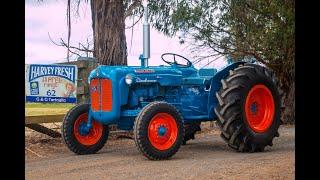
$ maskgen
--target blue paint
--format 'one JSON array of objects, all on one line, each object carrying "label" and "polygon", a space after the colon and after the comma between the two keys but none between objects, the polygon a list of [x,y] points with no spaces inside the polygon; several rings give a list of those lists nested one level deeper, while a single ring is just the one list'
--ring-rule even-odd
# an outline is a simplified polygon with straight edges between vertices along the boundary
[{"label": "blue paint", "polygon": [[75,76],[76,66],[64,65],[51,65],[35,64],[31,64],[29,67],[29,81],[32,81],[38,78],[46,76],[54,76],[61,77],[68,80],[73,81],[71,82],[75,83]]},{"label": "blue paint", "polygon": [[146,59],[142,53],[139,57],[139,59],[141,62],[141,67],[145,67],[146,66],[146,62],[145,61],[147,58]]},{"label": "blue paint", "polygon": [[160,126],[158,129],[158,135],[160,136],[164,136],[166,134],[167,130],[164,126]]},{"label": "blue paint", "polygon": [[59,97],[55,97],[39,96],[26,96],[26,102],[43,102],[60,103],[76,103],[76,98],[69,98]]},{"label": "blue paint", "polygon": [[90,128],[88,128],[87,124],[89,123],[82,122],[79,126],[79,134],[83,136],[85,136],[89,134],[90,130]]},{"label": "blue paint", "polygon": [[253,113],[256,113],[257,111],[257,104],[256,103],[252,103],[250,107],[250,111]]},{"label": "blue paint", "polygon": [[[90,112],[90,116],[97,121],[107,125],[112,124],[117,124],[118,129],[127,130],[132,130],[134,123],[136,117],[144,106],[154,101],[164,101],[173,105],[180,111],[185,122],[204,121],[213,121],[216,117],[214,109],[218,102],[215,95],[217,91],[221,88],[221,79],[226,78],[231,70],[244,63],[242,61],[233,63],[232,60],[228,60],[228,65],[219,71],[216,69],[202,69],[198,70],[191,65],[190,67],[168,66],[150,66],[146,67],[136,66],[109,66],[101,65],[91,72],[89,77],[89,81],[95,78],[106,78],[112,80],[112,110],[109,112],[100,111]],[[133,78],[133,84],[127,85],[124,78],[129,73]],[[161,134],[166,131],[162,128],[157,131]]]}]

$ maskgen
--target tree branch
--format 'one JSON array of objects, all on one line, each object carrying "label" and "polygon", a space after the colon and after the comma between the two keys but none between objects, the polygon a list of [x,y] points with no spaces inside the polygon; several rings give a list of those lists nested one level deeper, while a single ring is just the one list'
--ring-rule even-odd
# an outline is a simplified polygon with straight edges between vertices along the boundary
[{"label": "tree branch", "polygon": [[70,11],[71,13],[70,7],[71,9],[70,3],[71,3],[70,1],[72,0],[68,0],[67,5],[67,20],[68,34],[68,38],[67,51],[68,49],[67,54],[67,60],[69,63],[69,59],[70,45],[71,29],[71,16]]},{"label": "tree branch", "polygon": [[200,68],[203,68],[209,65],[213,62],[217,60],[223,56],[224,55],[221,55],[212,60],[210,62]]},{"label": "tree branch", "polygon": [[129,29],[134,27],[142,18],[143,16],[143,12],[139,17],[139,19],[130,26],[129,27],[125,27],[125,29]]},{"label": "tree branch", "polygon": [[129,16],[132,16],[133,14],[134,9],[138,7],[143,7],[142,4],[141,0],[134,0],[134,1],[128,8],[124,15],[125,18]]},{"label": "tree branch", "polygon": [[83,48],[84,49],[73,46],[69,46],[61,37],[60,40],[60,44],[57,43],[53,41],[49,33],[48,31],[48,35],[51,42],[57,46],[60,46],[65,47],[69,50],[68,51],[73,53],[75,54],[77,54],[72,51],[69,49],[73,49],[84,52],[88,52],[92,53],[95,51],[88,49],[89,47],[89,45],[87,49],[84,45],[83,46],[80,42],[79,45],[81,45]]}]

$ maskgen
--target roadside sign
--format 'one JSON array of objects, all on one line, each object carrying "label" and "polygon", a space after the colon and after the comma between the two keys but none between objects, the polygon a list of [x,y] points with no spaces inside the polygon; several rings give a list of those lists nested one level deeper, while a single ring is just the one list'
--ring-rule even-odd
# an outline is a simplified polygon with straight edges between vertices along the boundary
[{"label": "roadside sign", "polygon": [[45,64],[47,65],[41,64],[25,64],[25,82],[26,98],[26,102],[35,102],[58,103],[76,103],[77,78],[77,65],[65,65]]}]

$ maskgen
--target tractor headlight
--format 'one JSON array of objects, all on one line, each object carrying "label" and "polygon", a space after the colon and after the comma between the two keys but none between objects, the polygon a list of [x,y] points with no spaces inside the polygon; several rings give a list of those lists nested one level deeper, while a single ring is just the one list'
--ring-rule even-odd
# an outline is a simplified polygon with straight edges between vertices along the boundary
[{"label": "tractor headlight", "polygon": [[126,84],[131,85],[133,82],[133,76],[130,74],[128,74],[125,76],[125,80]]}]

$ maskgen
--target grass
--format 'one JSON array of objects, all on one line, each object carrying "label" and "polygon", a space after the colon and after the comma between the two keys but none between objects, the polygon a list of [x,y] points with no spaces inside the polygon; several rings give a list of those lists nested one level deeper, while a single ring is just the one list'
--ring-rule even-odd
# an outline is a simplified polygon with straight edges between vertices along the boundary
[{"label": "grass", "polygon": [[64,103],[25,103],[25,108],[69,108],[69,109],[73,107],[76,104]]},{"label": "grass", "polygon": [[72,108],[76,104],[62,103],[26,103],[25,106],[25,116],[45,115],[46,115],[65,114],[68,110]]}]

